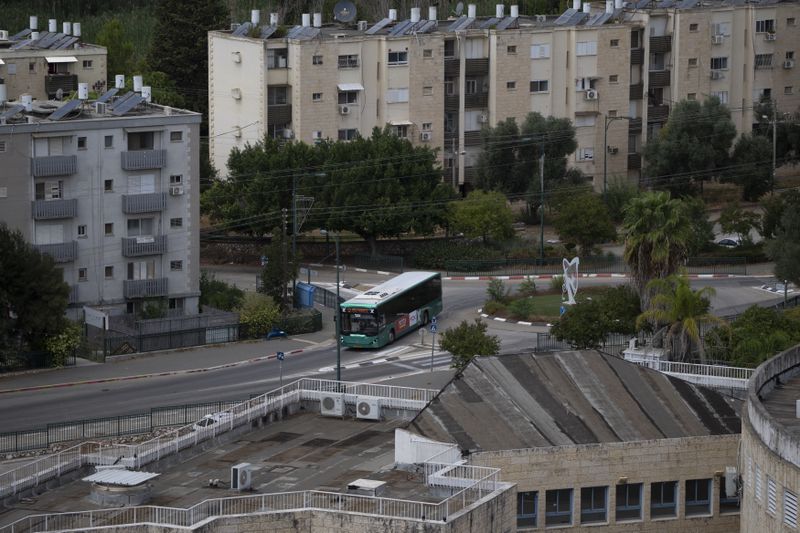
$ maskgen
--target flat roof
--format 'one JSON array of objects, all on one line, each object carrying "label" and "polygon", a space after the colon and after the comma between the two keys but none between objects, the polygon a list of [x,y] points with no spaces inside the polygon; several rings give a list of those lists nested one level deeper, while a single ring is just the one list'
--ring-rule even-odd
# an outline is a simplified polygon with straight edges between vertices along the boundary
[{"label": "flat roof", "polygon": [[761,399],[761,403],[768,413],[772,416],[774,420],[781,424],[786,431],[797,439],[800,439],[800,418],[797,417],[796,408],[796,403],[800,396],[800,373],[788,379],[783,378],[771,391],[763,395]]},{"label": "flat roof", "polygon": [[740,433],[741,401],[597,351],[569,351],[543,354],[528,353],[475,358],[410,424],[408,429],[431,439],[457,443],[462,450],[483,451],[578,444],[629,441]]}]

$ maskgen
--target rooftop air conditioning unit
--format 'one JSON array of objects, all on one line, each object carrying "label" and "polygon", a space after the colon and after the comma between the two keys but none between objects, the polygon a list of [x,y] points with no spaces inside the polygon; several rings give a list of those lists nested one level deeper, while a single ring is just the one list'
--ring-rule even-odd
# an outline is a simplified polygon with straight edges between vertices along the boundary
[{"label": "rooftop air conditioning unit", "polygon": [[420,140],[423,142],[430,142],[432,139],[432,132],[425,131],[420,133]]},{"label": "rooftop air conditioning unit", "polygon": [[234,99],[238,100],[242,98],[241,88],[234,88],[232,89],[231,90],[231,95]]},{"label": "rooftop air conditioning unit", "polygon": [[776,34],[774,33],[768,33],[766,34],[765,35],[765,41],[775,41],[776,39]]},{"label": "rooftop air conditioning unit", "polygon": [[789,69],[793,68],[795,64],[793,59],[788,59],[783,62],[783,68],[785,69]]},{"label": "rooftop air conditioning unit", "polygon": [[241,463],[231,467],[231,480],[230,487],[232,490],[245,491],[250,490],[252,485],[252,465],[249,463]]},{"label": "rooftop air conditioning unit", "polygon": [[543,23],[547,22],[547,18],[546,15],[536,15],[536,21],[542,23]]},{"label": "rooftop air conditioning unit", "polygon": [[364,20],[360,20],[359,22],[358,20],[358,31],[366,31],[368,28],[368,21]]},{"label": "rooftop air conditioning unit", "polygon": [[724,43],[724,36],[722,35],[712,35],[712,44],[718,45]]},{"label": "rooftop air conditioning unit", "polygon": [[339,113],[342,115],[349,115],[351,111],[351,107],[349,105],[345,104],[339,106]]},{"label": "rooftop air conditioning unit", "polygon": [[169,194],[172,196],[179,196],[184,194],[184,189],[182,185],[173,185],[175,186],[170,186],[169,190]]},{"label": "rooftop air conditioning unit", "polygon": [[712,70],[710,74],[710,78],[713,80],[717,80],[725,78],[722,72],[717,70]]},{"label": "rooftop air conditioning unit", "polygon": [[320,403],[320,411],[323,416],[332,416],[341,417],[344,413],[344,403],[342,395],[334,394],[325,394],[321,396]]},{"label": "rooftop air conditioning unit", "polygon": [[357,410],[357,418],[371,420],[381,420],[381,407],[379,398],[371,397],[358,397],[356,402]]},{"label": "rooftop air conditioning unit", "polygon": [[588,100],[597,100],[599,95],[597,91],[593,89],[587,89],[585,93],[585,99]]},{"label": "rooftop air conditioning unit", "polygon": [[106,113],[107,109],[107,103],[103,102],[96,102],[94,104],[96,114],[103,115]]},{"label": "rooftop air conditioning unit", "polygon": [[9,34],[8,30],[0,30],[0,41],[7,41],[9,38]]},{"label": "rooftop air conditioning unit", "polygon": [[479,123],[487,123],[489,118],[487,114],[483,113],[479,115],[478,120]]}]

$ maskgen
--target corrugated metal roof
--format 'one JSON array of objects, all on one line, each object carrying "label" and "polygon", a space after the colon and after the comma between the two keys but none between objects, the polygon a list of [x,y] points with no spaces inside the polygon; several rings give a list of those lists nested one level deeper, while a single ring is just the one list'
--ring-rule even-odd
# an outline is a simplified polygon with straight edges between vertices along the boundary
[{"label": "corrugated metal roof", "polygon": [[575,351],[550,354],[522,354],[477,358],[426,407],[411,424],[411,429],[434,440],[454,441],[463,449],[489,450],[640,440],[740,433],[739,402],[718,393],[596,351]]},{"label": "corrugated metal roof", "polygon": [[125,486],[131,487],[140,485],[160,475],[157,473],[153,473],[132,471],[120,468],[113,468],[100,470],[93,474],[82,479],[82,481],[97,483],[108,485]]}]

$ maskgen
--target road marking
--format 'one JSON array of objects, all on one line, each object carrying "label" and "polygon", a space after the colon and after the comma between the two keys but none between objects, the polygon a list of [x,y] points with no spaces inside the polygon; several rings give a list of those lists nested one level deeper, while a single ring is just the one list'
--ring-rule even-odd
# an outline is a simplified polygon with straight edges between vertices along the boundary
[{"label": "road marking", "polygon": [[393,363],[393,366],[395,366],[407,369],[416,371],[420,369],[418,367],[407,364],[401,363]]}]

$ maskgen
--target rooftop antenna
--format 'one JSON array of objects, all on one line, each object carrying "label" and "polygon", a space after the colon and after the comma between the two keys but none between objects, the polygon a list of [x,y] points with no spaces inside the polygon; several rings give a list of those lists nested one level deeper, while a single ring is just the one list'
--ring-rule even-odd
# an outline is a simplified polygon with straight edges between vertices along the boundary
[{"label": "rooftop antenna", "polygon": [[356,19],[357,13],[356,8],[353,2],[349,0],[342,0],[335,5],[334,10],[334,19],[343,23],[349,23]]},{"label": "rooftop antenna", "polygon": [[462,1],[458,2],[455,8],[455,14],[458,18],[459,17],[463,14],[464,9],[464,5]]}]

